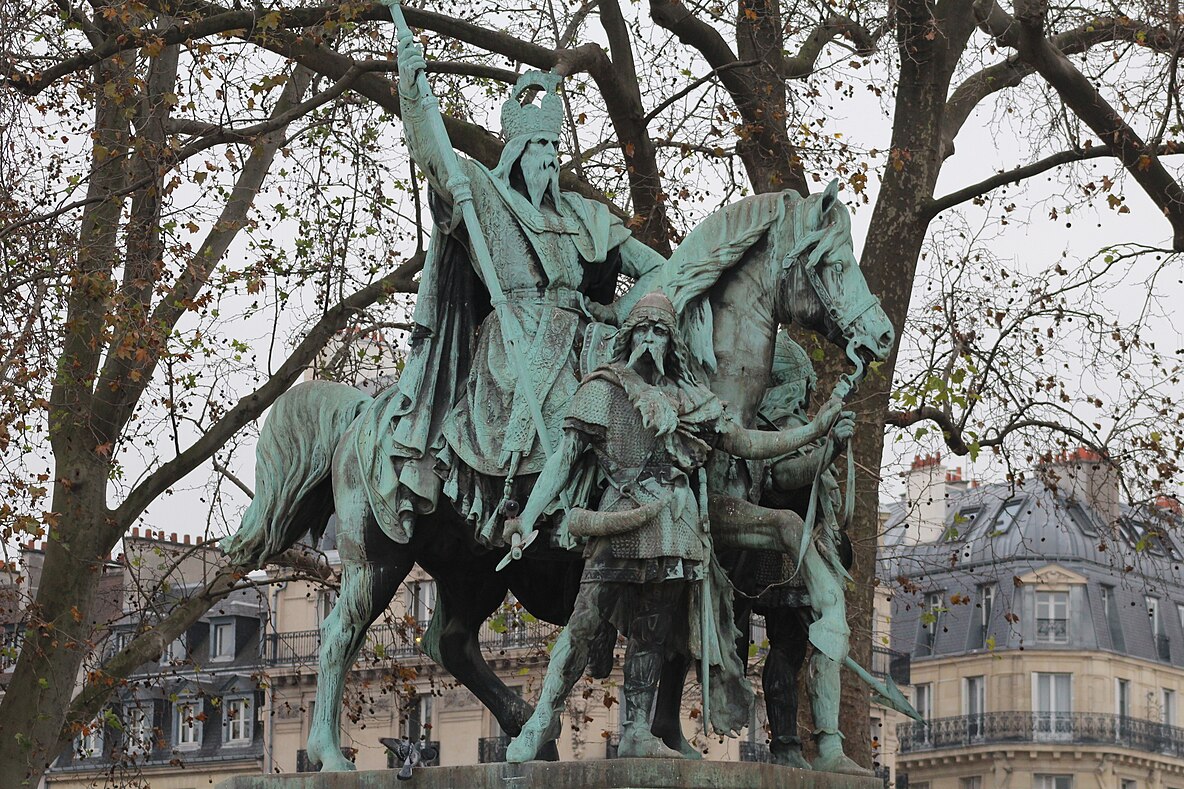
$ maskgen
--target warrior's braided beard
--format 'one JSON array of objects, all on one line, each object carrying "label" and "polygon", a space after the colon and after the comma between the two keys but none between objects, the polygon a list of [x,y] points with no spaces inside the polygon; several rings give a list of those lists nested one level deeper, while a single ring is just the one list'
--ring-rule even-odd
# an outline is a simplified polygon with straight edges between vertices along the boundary
[{"label": "warrior's braided beard", "polygon": [[[658,387],[648,386],[640,392],[634,404],[638,409],[642,424],[645,428],[654,430],[658,436],[669,436],[679,427],[679,416],[676,409]],[[640,342],[633,348],[627,365],[631,368],[635,368],[637,364],[645,355],[649,356],[659,373],[664,376],[664,361],[661,354],[655,354],[655,345],[649,342]]]}]

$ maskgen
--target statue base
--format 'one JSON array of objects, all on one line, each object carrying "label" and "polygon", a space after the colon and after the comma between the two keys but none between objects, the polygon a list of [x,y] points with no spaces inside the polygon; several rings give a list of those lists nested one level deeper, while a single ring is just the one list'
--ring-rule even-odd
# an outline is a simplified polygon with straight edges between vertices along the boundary
[{"label": "statue base", "polygon": [[764,763],[621,758],[595,761],[533,762],[520,765],[501,763],[461,766],[416,768],[410,781],[397,781],[397,770],[368,771],[347,773],[314,773],[237,777],[221,783],[217,789],[389,789],[404,787],[415,789],[682,789],[689,786],[715,789],[883,789],[883,779],[800,770]]}]

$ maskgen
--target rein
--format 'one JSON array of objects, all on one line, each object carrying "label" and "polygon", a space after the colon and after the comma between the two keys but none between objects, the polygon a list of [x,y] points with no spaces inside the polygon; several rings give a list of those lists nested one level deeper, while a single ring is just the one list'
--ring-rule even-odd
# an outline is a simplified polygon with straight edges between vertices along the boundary
[{"label": "rein", "polygon": [[[788,274],[795,278],[802,273],[817,299],[846,340],[846,354],[856,368],[836,382],[830,398],[848,402],[865,375],[865,364],[855,351],[857,336],[853,328],[858,319],[871,308],[879,305],[879,299],[870,293],[841,311],[837,302],[825,287],[817,270],[825,251],[822,244],[827,232],[825,227],[806,233],[782,259],[780,265],[782,276]],[[823,474],[830,464],[821,462],[815,471],[799,548],[798,563],[793,577],[800,573],[804,555],[811,542],[822,498],[825,494],[822,484]],[[842,518],[838,525],[844,531],[850,526],[855,502],[854,480],[855,474],[854,457],[848,446],[845,451],[847,468]],[[830,431],[841,416],[840,412],[828,427],[822,458],[827,458],[834,452],[834,439]]]}]

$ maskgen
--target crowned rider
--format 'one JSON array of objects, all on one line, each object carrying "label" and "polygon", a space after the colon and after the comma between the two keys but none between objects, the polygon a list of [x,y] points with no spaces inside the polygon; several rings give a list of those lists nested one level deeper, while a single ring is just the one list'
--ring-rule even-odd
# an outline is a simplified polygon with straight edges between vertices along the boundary
[{"label": "crowned rider", "polygon": [[[506,752],[508,761],[532,760],[541,746],[558,735],[560,715],[567,696],[587,664],[589,644],[604,617],[629,637],[624,667],[624,723],[618,754],[637,757],[679,757],[651,732],[651,712],[664,659],[670,651],[709,656],[710,720],[718,732],[737,731],[747,723],[752,697],[738,656],[731,648],[737,634],[732,619],[730,590],[713,555],[706,525],[704,464],[713,446],[746,459],[779,456],[821,436],[836,415],[839,403],[828,404],[814,423],[795,430],[772,432],[743,429],[727,416],[721,400],[694,379],[670,300],[657,291],[639,300],[618,333],[611,362],[583,379],[567,411],[563,444],[541,473],[520,520],[507,523],[507,532],[529,534],[542,513],[580,473],[580,462],[589,448],[607,484],[597,512],[573,508],[564,524],[573,535],[588,537],[585,568],[572,617],[553,649],[536,711]],[[707,601],[702,598],[706,579],[712,579]]]},{"label": "crowned rider", "polygon": [[[436,224],[419,287],[410,355],[396,387],[384,394],[381,408],[370,410],[372,422],[359,432],[359,454],[367,471],[370,501],[382,529],[399,542],[409,540],[415,513],[431,512],[442,488],[475,528],[481,542],[499,542],[501,505],[517,496],[514,480],[539,472],[558,437],[563,407],[575,392],[579,378],[576,360],[585,327],[593,320],[615,323],[636,297],[612,305],[618,274],[642,281],[643,288],[657,276],[664,258],[635,239],[606,206],[560,189],[557,149],[563,115],[557,75],[531,71],[522,76],[501,112],[505,145],[494,170],[462,157],[458,166],[468,186],[448,173],[449,140],[433,133],[428,117],[439,110],[435,97],[421,94],[416,79],[425,66],[421,47],[409,41],[401,44],[398,59],[402,118],[410,154],[430,183],[429,201]],[[473,259],[471,237],[483,233],[508,311],[490,311],[489,285]],[[481,228],[465,226],[456,205],[470,194]],[[540,104],[521,104],[524,94],[542,93]]]}]

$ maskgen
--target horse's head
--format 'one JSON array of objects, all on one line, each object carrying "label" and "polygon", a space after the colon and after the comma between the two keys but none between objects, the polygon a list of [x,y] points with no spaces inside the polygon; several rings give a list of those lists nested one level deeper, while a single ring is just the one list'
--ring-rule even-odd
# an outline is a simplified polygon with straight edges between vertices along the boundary
[{"label": "horse's head", "polygon": [[869,361],[885,359],[891,351],[894,340],[894,330],[877,297],[871,294],[853,251],[850,218],[846,208],[838,199],[838,181],[832,181],[823,193],[807,198],[798,205],[793,246],[780,262],[781,268],[776,308],[778,320],[783,323],[793,322],[826,335],[831,342],[844,347],[857,369],[856,377],[862,377],[864,365]]}]

